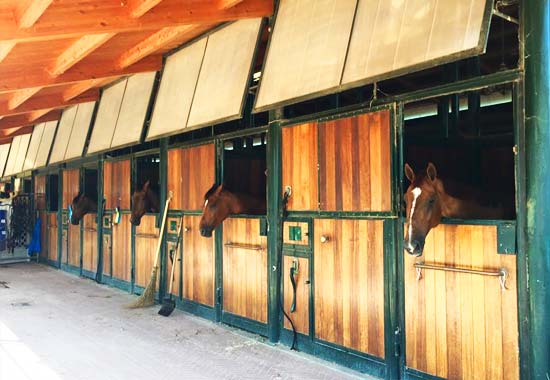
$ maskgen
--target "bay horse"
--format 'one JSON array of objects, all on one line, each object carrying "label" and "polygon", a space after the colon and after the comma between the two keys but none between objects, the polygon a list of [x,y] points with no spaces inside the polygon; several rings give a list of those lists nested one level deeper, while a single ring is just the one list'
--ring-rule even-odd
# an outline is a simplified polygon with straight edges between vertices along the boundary
[{"label": "bay horse", "polygon": [[86,194],[86,192],[80,191],[73,199],[71,204],[72,212],[71,210],[70,221],[72,225],[78,225],[85,214],[97,212],[98,207],[97,202],[92,195]]},{"label": "bay horse", "polygon": [[151,189],[151,183],[148,179],[140,190],[136,190],[132,195],[132,205],[130,222],[135,226],[139,226],[143,215],[148,212],[156,213],[160,212],[160,201],[159,197],[157,193]]},{"label": "bay horse", "polygon": [[202,237],[212,237],[212,231],[224,221],[229,215],[240,214],[265,215],[266,211],[266,202],[265,198],[257,198],[247,194],[232,192],[225,188],[223,184],[219,186],[215,184],[204,194],[204,201],[203,212],[199,226],[199,231]]},{"label": "bay horse", "polygon": [[430,230],[438,225],[442,217],[464,219],[502,219],[513,215],[513,210],[507,210],[501,206],[491,206],[490,201],[481,191],[449,180],[443,180],[438,177],[435,165],[430,162],[424,172],[417,176],[409,165],[405,163],[405,174],[410,184],[405,194],[407,227],[404,242],[405,250],[410,254],[417,257],[422,255],[426,237]]}]

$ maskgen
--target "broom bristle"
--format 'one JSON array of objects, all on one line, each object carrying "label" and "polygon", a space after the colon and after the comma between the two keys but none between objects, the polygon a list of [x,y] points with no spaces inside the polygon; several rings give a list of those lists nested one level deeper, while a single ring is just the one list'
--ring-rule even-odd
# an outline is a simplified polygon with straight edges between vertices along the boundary
[{"label": "broom bristle", "polygon": [[150,281],[142,294],[132,303],[126,306],[126,307],[130,309],[141,308],[151,306],[155,304],[154,298],[155,294],[157,278],[158,267],[154,267],[152,272]]}]

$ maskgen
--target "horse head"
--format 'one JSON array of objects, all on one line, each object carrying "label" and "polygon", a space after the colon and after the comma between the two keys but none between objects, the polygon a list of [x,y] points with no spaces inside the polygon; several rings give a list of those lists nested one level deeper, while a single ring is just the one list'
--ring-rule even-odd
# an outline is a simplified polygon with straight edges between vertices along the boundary
[{"label": "horse head", "polygon": [[224,184],[218,186],[215,184],[204,194],[204,200],[203,213],[200,221],[199,228],[200,234],[204,237],[212,237],[212,231],[218,226],[231,214],[235,214],[240,212],[240,208],[237,201],[231,192],[224,188]]},{"label": "horse head", "polygon": [[72,210],[70,220],[71,224],[78,225],[85,214],[92,212],[97,212],[97,202],[90,197],[85,194],[84,192],[80,191],[74,198],[71,205]]},{"label": "horse head", "polygon": [[148,212],[159,212],[160,208],[158,195],[150,188],[150,182],[151,181],[147,180],[141,189],[134,192],[132,196],[132,202],[131,217],[130,222],[134,225],[139,226],[143,215]]},{"label": "horse head", "polygon": [[421,256],[423,252],[426,237],[430,230],[435,227],[440,223],[442,216],[441,192],[442,188],[441,180],[437,176],[437,171],[435,165],[429,163],[425,172],[417,176],[409,165],[405,163],[405,174],[410,184],[405,194],[407,226],[404,242],[404,246],[408,253],[414,256]]}]

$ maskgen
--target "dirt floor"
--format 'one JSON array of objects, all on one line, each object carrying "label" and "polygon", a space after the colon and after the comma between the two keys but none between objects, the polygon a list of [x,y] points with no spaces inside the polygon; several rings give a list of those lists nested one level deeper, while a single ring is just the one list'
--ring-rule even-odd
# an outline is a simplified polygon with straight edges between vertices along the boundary
[{"label": "dirt floor", "polygon": [[248,379],[316,379],[366,379],[356,373],[327,363],[307,355],[288,351],[286,347],[268,345],[256,336],[190,315],[177,310],[168,318],[157,315],[158,306],[141,310],[129,310],[124,308],[134,297],[126,293],[37,264],[25,263],[0,266],[0,380],[78,380],[99,379],[103,380],[176,379],[196,380],[211,379],[243,380]]}]

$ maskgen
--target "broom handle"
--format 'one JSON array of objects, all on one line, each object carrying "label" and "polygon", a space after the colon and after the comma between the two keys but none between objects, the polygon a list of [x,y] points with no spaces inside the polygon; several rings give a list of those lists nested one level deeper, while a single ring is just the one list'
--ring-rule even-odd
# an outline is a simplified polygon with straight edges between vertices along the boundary
[{"label": "broom handle", "polygon": [[168,198],[165,205],[163,216],[157,247],[156,256],[155,261],[154,268],[158,268],[159,263],[161,246],[162,242],[163,234],[164,234],[165,222],[166,221],[169,204],[173,196],[173,192],[171,191],[170,190]]},{"label": "broom handle", "polygon": [[175,247],[175,252],[172,263],[171,273],[170,277],[169,294],[173,293],[172,292],[173,283],[174,277],[174,272],[178,256],[179,250],[179,245],[181,230],[183,222],[183,214],[181,218],[180,217],[180,222],[177,233],[178,235]]}]

